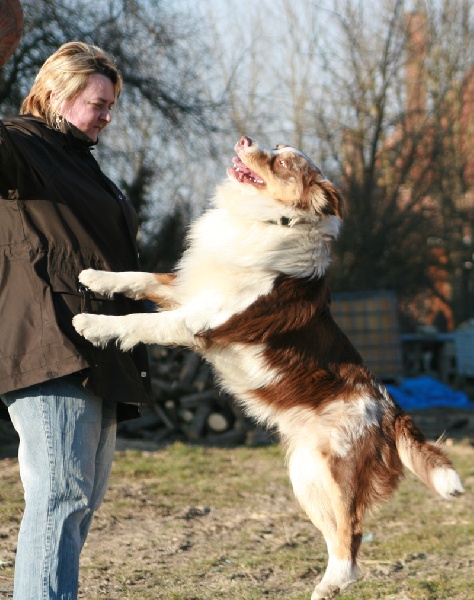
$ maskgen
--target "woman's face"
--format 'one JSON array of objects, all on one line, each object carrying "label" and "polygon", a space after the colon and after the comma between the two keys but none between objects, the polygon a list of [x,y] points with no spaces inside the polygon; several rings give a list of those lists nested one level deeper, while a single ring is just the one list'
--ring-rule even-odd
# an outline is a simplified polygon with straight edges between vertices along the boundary
[{"label": "woman's face", "polygon": [[86,87],[72,100],[67,101],[63,104],[61,114],[66,119],[95,142],[98,140],[99,133],[111,122],[111,110],[115,101],[115,95],[114,86],[111,80],[107,77],[101,74],[94,74],[89,77]]}]

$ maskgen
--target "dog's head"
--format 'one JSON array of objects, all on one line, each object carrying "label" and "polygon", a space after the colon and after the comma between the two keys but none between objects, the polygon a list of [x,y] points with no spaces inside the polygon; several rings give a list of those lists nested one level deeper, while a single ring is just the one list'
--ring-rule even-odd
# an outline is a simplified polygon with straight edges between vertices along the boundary
[{"label": "dog's head", "polygon": [[344,210],[344,203],[341,194],[324,176],[318,167],[302,152],[290,146],[284,145],[279,145],[274,149],[270,149],[260,146],[248,137],[244,136],[236,143],[235,150],[237,155],[233,160],[233,166],[228,168],[228,175],[244,186],[251,186],[255,191],[272,198],[289,209],[317,216],[337,216],[342,222]]}]

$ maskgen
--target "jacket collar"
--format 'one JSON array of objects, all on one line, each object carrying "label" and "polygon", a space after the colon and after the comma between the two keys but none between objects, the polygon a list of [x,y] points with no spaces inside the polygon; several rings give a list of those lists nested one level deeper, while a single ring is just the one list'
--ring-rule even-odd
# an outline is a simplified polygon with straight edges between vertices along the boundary
[{"label": "jacket collar", "polygon": [[98,139],[96,142],[92,141],[89,137],[68,121],[64,119],[65,132],[64,134],[67,141],[69,145],[79,150],[90,149],[94,146],[98,144]]},{"label": "jacket collar", "polygon": [[98,143],[93,141],[70,122],[64,120],[65,133],[48,125],[44,119],[28,114],[7,119],[11,122],[19,124],[22,127],[30,131],[35,131],[44,137],[52,139],[51,136],[56,136],[57,141],[60,135],[66,145],[78,151],[85,150],[89,150]]}]

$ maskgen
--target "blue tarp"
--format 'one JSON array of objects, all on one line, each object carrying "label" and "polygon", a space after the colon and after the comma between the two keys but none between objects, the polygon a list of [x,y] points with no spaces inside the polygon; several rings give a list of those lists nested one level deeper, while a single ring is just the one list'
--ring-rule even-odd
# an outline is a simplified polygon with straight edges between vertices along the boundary
[{"label": "blue tarp", "polygon": [[467,408],[474,408],[474,402],[470,402],[468,397],[463,391],[455,391],[433,378],[426,376],[411,378],[406,378],[399,387],[389,385],[385,386],[404,410],[424,409],[438,407]]}]

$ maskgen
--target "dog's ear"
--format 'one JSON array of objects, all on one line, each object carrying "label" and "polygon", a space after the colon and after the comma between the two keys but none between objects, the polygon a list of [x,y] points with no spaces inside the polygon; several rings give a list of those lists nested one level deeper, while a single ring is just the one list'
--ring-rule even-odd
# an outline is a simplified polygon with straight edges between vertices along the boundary
[{"label": "dog's ear", "polygon": [[326,214],[337,216],[342,221],[344,220],[346,211],[346,203],[340,191],[328,180],[324,180],[317,183],[321,188],[327,201],[323,211]]}]

